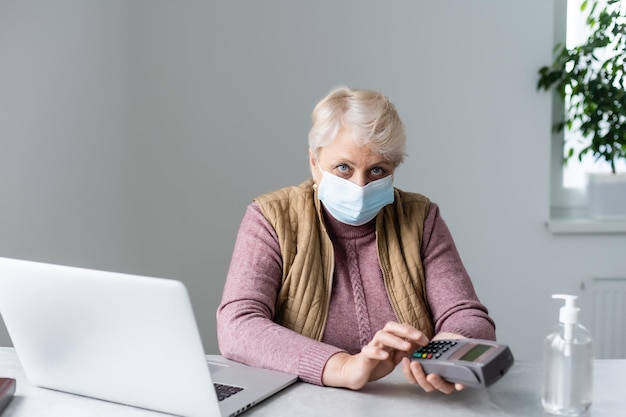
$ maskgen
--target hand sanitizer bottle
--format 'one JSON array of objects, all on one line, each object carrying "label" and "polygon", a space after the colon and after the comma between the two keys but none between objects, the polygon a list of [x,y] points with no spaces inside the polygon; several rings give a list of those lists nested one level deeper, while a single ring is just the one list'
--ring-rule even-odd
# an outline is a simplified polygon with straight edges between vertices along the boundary
[{"label": "hand sanitizer bottle", "polygon": [[560,309],[559,324],[555,331],[547,336],[545,340],[543,370],[544,368],[542,403],[544,410],[551,414],[569,416],[586,416],[592,403],[593,383],[593,344],[591,335],[583,326],[578,323],[578,314],[580,310],[576,305],[577,296],[558,294],[551,298],[565,300],[565,305]]}]

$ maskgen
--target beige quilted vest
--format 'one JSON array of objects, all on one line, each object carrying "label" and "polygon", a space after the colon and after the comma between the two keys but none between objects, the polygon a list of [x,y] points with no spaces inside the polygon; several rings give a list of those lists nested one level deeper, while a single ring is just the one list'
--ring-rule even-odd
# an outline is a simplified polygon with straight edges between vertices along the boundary
[{"label": "beige quilted vest", "polygon": [[[255,198],[264,215],[274,228],[278,236],[283,262],[282,284],[277,299],[274,321],[308,337],[321,340],[324,330],[329,307],[334,263],[333,247],[324,225],[322,213],[313,180],[309,179],[298,186],[290,186]],[[408,323],[421,330],[430,339],[434,333],[431,314],[426,301],[424,276],[420,253],[424,221],[431,202],[424,196],[395,189],[395,203],[387,206],[377,215],[376,222],[378,254],[387,292],[393,309],[400,322]]]}]

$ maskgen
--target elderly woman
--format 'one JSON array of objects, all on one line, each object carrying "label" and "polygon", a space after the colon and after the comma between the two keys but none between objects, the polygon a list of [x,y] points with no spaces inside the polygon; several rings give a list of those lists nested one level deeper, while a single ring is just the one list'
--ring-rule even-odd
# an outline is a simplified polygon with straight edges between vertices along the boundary
[{"label": "elderly woman", "polygon": [[393,104],[378,92],[341,87],[333,90],[317,104],[312,115],[313,126],[309,134],[309,160],[312,178],[302,183],[259,196],[248,207],[240,226],[217,318],[219,346],[223,356],[243,363],[297,374],[301,380],[314,384],[359,389],[369,382],[387,375],[400,363],[405,377],[428,391],[436,390],[449,393],[464,387],[444,381],[439,375],[426,375],[418,363],[409,360],[408,355],[431,339],[474,338],[495,340],[495,325],[477,296],[437,205],[422,195],[393,188],[393,173],[404,159],[406,139],[403,124]]}]

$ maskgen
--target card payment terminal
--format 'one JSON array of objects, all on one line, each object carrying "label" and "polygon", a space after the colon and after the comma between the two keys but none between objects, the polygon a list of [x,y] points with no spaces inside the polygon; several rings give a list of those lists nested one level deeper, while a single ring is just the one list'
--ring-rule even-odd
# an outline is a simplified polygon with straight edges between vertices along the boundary
[{"label": "card payment terminal", "polygon": [[477,339],[452,339],[448,340],[434,340],[414,352],[411,359],[420,363],[426,374],[434,373],[439,375],[447,381],[474,387],[487,387],[499,380],[510,368],[514,362],[514,357],[508,346],[493,341]]}]

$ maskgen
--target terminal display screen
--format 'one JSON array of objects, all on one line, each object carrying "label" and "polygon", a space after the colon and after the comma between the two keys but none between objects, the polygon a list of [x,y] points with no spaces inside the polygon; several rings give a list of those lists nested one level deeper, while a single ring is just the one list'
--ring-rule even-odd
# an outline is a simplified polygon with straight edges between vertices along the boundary
[{"label": "terminal display screen", "polygon": [[460,360],[472,362],[476,360],[479,357],[485,352],[490,349],[491,346],[486,345],[478,344],[471,349],[465,354],[460,358]]}]

